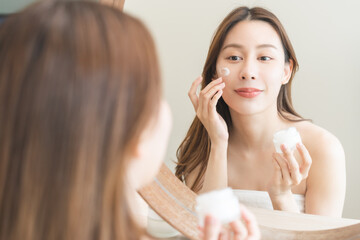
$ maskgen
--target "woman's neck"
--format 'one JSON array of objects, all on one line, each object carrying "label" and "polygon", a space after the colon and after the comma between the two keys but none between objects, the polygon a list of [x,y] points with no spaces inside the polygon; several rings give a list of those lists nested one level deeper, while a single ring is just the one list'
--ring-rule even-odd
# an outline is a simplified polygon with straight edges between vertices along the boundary
[{"label": "woman's neck", "polygon": [[230,131],[229,140],[229,145],[234,144],[239,148],[243,150],[260,149],[264,149],[272,146],[272,142],[273,134],[277,131],[281,129],[286,128],[286,121],[280,117],[275,107],[267,110],[263,112],[251,115],[242,115],[234,111],[230,110],[232,121],[232,127]]},{"label": "woman's neck", "polygon": [[126,190],[126,195],[122,197],[126,198],[130,212],[132,216],[137,223],[137,224],[143,228],[145,228],[147,224],[148,206],[146,202],[144,201],[136,190],[132,183],[127,182],[125,186]]}]

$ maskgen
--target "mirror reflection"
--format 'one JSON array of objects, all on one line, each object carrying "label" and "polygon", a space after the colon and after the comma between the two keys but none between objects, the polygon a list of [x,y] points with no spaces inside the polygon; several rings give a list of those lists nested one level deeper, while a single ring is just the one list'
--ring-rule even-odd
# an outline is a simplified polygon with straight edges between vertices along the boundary
[{"label": "mirror reflection", "polygon": [[[305,180],[292,190],[299,198],[295,202],[305,201],[313,202],[313,207],[308,203],[308,210],[314,213],[326,215],[341,216],[341,209],[345,198],[343,217],[360,218],[360,210],[357,203],[360,198],[356,185],[358,178],[355,169],[359,167],[356,158],[356,146],[359,142],[353,133],[360,132],[356,122],[359,118],[359,111],[356,105],[358,98],[354,90],[359,86],[359,82],[355,80],[360,72],[354,66],[355,57],[359,52],[356,42],[360,39],[360,32],[356,27],[357,20],[353,16],[353,7],[358,4],[354,1],[343,4],[336,2],[329,3],[324,1],[295,3],[280,1],[270,3],[263,1],[214,1],[210,3],[202,1],[195,3],[188,1],[168,4],[164,1],[155,1],[151,3],[130,1],[125,4],[125,11],[138,15],[145,20],[154,34],[159,51],[165,82],[165,94],[170,103],[174,117],[174,127],[167,156],[167,164],[175,171],[177,158],[175,153],[186,136],[195,114],[194,107],[187,94],[193,82],[201,73],[206,74],[203,70],[207,63],[208,51],[211,46],[210,41],[213,37],[217,27],[229,12],[242,5],[263,7],[276,15],[284,27],[296,53],[299,69],[292,81],[292,106],[300,116],[313,121],[286,122],[276,126],[266,127],[271,121],[254,126],[254,122],[243,122],[241,130],[233,132],[234,141],[230,131],[227,156],[229,185],[237,189],[266,191],[265,178],[269,179],[273,170],[272,157],[274,150],[272,139],[275,132],[294,125],[300,133],[302,140],[312,159],[308,180],[318,171],[319,175],[328,175],[325,182],[313,181],[319,190],[314,190],[312,200],[306,198],[307,191]],[[255,50],[251,46],[243,49],[227,48],[214,55],[216,63],[212,62],[212,70],[204,81],[210,81],[220,76],[219,70],[226,66],[231,72],[223,81],[234,87],[232,80],[242,74],[238,68],[230,69],[240,63],[230,63],[226,62],[226,54],[230,54],[235,62],[240,59],[239,54],[255,55]],[[199,185],[206,178],[205,163],[208,158],[196,159],[204,165],[187,162],[185,173],[179,166],[178,176],[183,175],[190,187],[198,180]],[[238,39],[233,36],[235,30],[243,30],[234,28],[226,36],[222,45],[238,41],[246,41],[253,32],[247,32]],[[219,101],[230,102],[230,117],[234,115],[233,109],[242,110],[226,91],[226,86]],[[235,161],[239,159],[258,160],[268,159],[265,166]],[[245,130],[259,133],[250,144],[240,137],[250,133]],[[194,151],[205,155],[212,152],[204,146],[193,146]],[[333,199],[332,203],[319,201],[323,190]],[[344,185],[344,157],[342,147],[346,156],[346,196]],[[247,65],[248,71],[259,72],[257,65]],[[332,173],[326,162],[336,158]],[[338,94],[339,87],[346,87],[346,93]],[[308,130],[320,138],[314,137],[303,132]],[[151,14],[159,9],[167,9],[156,15]],[[322,145],[315,139],[323,139],[326,143]],[[216,182],[212,184],[227,184],[225,180]],[[213,180],[216,176],[210,173],[208,179]],[[202,170],[204,179],[197,179]],[[340,4],[344,11],[337,11]],[[324,166],[320,164],[321,160],[315,159],[324,159]],[[281,40],[278,47],[283,50]],[[323,157],[314,156],[321,152]],[[278,41],[280,34],[274,34]],[[281,67],[283,76],[286,70]],[[267,29],[260,29],[263,34]],[[300,161],[301,156],[294,156]],[[188,17],[182,16],[185,11]],[[271,41],[276,41],[270,36]],[[226,50],[235,52],[227,53]]]},{"label": "mirror reflection", "polygon": [[[319,11],[326,2],[319,2],[311,5],[281,1],[275,3],[255,2],[240,1],[186,2],[169,3],[165,1],[127,1],[125,11],[142,18],[154,34],[157,43],[165,81],[165,94],[170,104],[174,118],[174,126],[166,161],[175,174],[170,177],[180,179],[187,185],[165,185],[160,180],[156,182],[163,192],[179,205],[183,200],[175,192],[182,189],[192,196],[190,202],[192,208],[195,195],[231,186],[241,202],[250,207],[279,210],[289,213],[308,213],[322,216],[360,218],[358,201],[360,193],[356,189],[358,161],[356,147],[359,142],[354,134],[358,132],[359,109],[356,105],[359,97],[355,92],[359,85],[358,81],[354,82],[359,73],[354,64],[359,51],[357,44],[360,34],[356,26],[355,2],[342,3],[343,12],[339,13],[337,3],[327,3],[327,10]],[[163,151],[149,151],[159,145],[165,149],[171,122],[168,106],[160,99],[161,93],[157,87],[152,107],[159,109],[156,124],[142,125],[144,134],[134,135],[138,140],[128,152],[133,160],[125,174],[134,190],[145,186],[155,174],[159,161],[150,168],[144,168],[147,158],[162,159]],[[152,67],[146,66],[154,82],[160,79],[158,73],[151,75],[157,69],[155,51],[152,47]],[[162,211],[150,204],[160,216],[167,215]],[[158,221],[156,213],[148,215]]]},{"label": "mirror reflection", "polygon": [[[197,115],[192,123],[188,132],[178,151],[178,165],[175,172],[179,178],[183,178],[188,186],[198,193],[229,187],[233,188],[243,203],[271,209],[341,217],[345,193],[345,158],[341,144],[335,136],[305,119],[297,113],[292,104],[291,91],[292,82],[298,67],[298,63],[294,49],[283,27],[275,15],[263,8],[258,7],[254,8],[241,7],[234,10],[222,21],[214,35],[204,66],[203,76],[195,80],[188,93]],[[276,152],[272,142],[281,140],[279,148]],[[197,96],[196,90],[201,82],[203,87]],[[226,66],[228,76],[220,72]],[[302,136],[294,140],[294,134]],[[280,129],[287,132],[277,133]]]}]

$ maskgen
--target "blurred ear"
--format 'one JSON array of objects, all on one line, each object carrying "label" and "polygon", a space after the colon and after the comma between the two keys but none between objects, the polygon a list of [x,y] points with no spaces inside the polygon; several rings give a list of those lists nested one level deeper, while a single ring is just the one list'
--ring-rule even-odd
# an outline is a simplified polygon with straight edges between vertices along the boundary
[{"label": "blurred ear", "polygon": [[100,0],[100,3],[112,6],[115,8],[116,8],[122,11],[124,6],[125,0]]},{"label": "blurred ear", "polygon": [[141,178],[139,178],[139,174],[141,177],[143,174],[141,169],[143,168],[143,162],[145,149],[144,151],[144,141],[142,140],[138,140],[138,142],[134,144],[133,145],[129,150],[127,155],[130,160],[129,161],[128,165],[127,174],[129,178],[129,180],[133,187],[138,188],[141,184]]},{"label": "blurred ear", "polygon": [[134,143],[129,152],[129,156],[130,155],[132,159],[137,160],[142,159],[146,151],[145,149],[146,147],[146,139],[144,135],[147,133],[145,132],[143,132],[136,143]]},{"label": "blurred ear", "polygon": [[288,63],[285,63],[284,68],[284,75],[282,83],[284,85],[288,83],[291,77],[293,66],[293,62],[290,58]]}]

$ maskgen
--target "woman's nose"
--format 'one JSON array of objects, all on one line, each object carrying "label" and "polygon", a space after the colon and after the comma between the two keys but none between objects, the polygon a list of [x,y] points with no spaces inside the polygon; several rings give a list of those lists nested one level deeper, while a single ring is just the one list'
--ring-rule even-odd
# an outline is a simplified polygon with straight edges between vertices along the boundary
[{"label": "woman's nose", "polygon": [[245,74],[244,73],[242,77],[240,77],[244,80],[249,79],[255,80],[255,76],[251,75],[252,76]]},{"label": "woman's nose", "polygon": [[240,76],[242,80],[253,80],[257,79],[257,73],[256,75],[257,70],[256,69],[256,65],[255,63],[248,60],[249,61],[244,61],[241,72],[240,71]]}]

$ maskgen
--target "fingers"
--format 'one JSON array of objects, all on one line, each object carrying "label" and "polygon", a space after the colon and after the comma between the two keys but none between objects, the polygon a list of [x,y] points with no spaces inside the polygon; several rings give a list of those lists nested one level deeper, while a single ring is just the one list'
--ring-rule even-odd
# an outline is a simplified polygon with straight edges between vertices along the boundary
[{"label": "fingers", "polygon": [[[216,107],[217,101],[221,96],[222,92],[221,90],[225,87],[225,83],[220,83],[214,84],[218,80],[215,80],[206,87],[200,92],[199,99],[199,107],[197,113],[205,117],[209,116],[209,111],[215,112],[216,114]],[[212,86],[211,89],[207,87]],[[218,92],[221,91],[220,93]]]},{"label": "fingers", "polygon": [[229,224],[234,234],[234,240],[238,240],[245,239],[252,240],[259,239],[260,237],[260,232],[255,216],[246,208],[242,206],[241,207],[241,218],[243,219],[244,225],[240,220],[234,221]]},{"label": "fingers", "polygon": [[274,153],[273,156],[273,158],[279,166],[281,171],[282,179],[285,184],[291,186],[292,184],[291,176],[290,176],[288,164],[286,160],[282,155],[278,153]]},{"label": "fingers", "polygon": [[248,210],[243,206],[241,206],[241,217],[244,222],[243,224],[240,220],[236,220],[230,223],[228,227],[222,227],[221,223],[215,218],[209,215],[205,217],[204,227],[197,227],[200,231],[199,235],[200,239],[211,240],[227,240],[231,239],[238,240],[246,239],[251,240],[255,240],[260,239],[260,231],[256,220],[254,215]]},{"label": "fingers", "polygon": [[214,95],[210,101],[209,105],[210,117],[214,118],[218,116],[217,113],[216,108],[216,104],[217,106],[218,101],[222,95],[223,91],[224,90],[220,90],[218,91],[217,91],[215,95]]},{"label": "fingers", "polygon": [[219,238],[217,239],[222,240],[229,240],[230,238],[230,236],[229,231],[223,228],[222,227],[221,233],[220,231]]},{"label": "fingers", "polygon": [[200,99],[196,94],[198,86],[199,86],[203,79],[200,75],[194,82],[193,82],[190,89],[188,93],[188,95],[191,101],[196,112],[198,111],[198,107],[200,106],[203,110],[207,111],[208,110],[209,102],[214,96],[217,92],[225,87],[225,83],[222,83],[222,79],[221,77],[215,80],[214,80],[205,87],[200,93]]},{"label": "fingers", "polygon": [[197,110],[198,106],[198,96],[196,94],[197,89],[199,85],[202,81],[202,76],[201,76],[197,78],[192,84],[190,89],[188,93],[188,95],[194,107],[195,111]]},{"label": "fingers", "polygon": [[242,218],[243,219],[247,230],[248,238],[250,240],[260,239],[260,231],[255,217],[247,208],[243,207],[242,206],[242,210],[241,214]]},{"label": "fingers", "polygon": [[283,143],[281,146],[281,149],[284,155],[284,158],[287,159],[288,164],[289,166],[290,176],[294,185],[298,185],[303,179],[301,174],[300,173],[299,169],[299,165],[297,161],[294,156],[293,152],[291,152]]},{"label": "fingers", "polygon": [[219,235],[221,230],[221,225],[219,221],[213,217],[209,215],[208,214],[205,218],[204,233],[204,240],[218,240]]},{"label": "fingers", "polygon": [[211,88],[207,91],[206,92],[206,88],[200,92],[200,95],[206,99],[208,100],[212,99],[217,92],[221,90],[225,87],[225,83],[223,82],[221,83],[216,85]]},{"label": "fingers", "polygon": [[197,226],[198,230],[199,230],[198,233],[199,239],[204,239],[204,228],[200,226]]},{"label": "fingers", "polygon": [[246,238],[248,235],[248,231],[245,227],[240,221],[241,220],[237,220],[235,221],[234,221],[229,224],[234,234],[234,240],[239,240],[246,239]]},{"label": "fingers", "polygon": [[219,84],[223,81],[222,77],[220,77],[216,79],[211,81],[202,91],[207,92],[213,87],[218,84]]},{"label": "fingers", "polygon": [[300,173],[304,179],[308,177],[308,174],[312,163],[312,159],[308,151],[304,145],[300,143],[298,143],[296,147],[297,147],[298,150],[301,157],[302,157],[303,163],[300,169]]},{"label": "fingers", "polygon": [[[281,145],[281,149],[284,154],[274,153],[273,158],[279,166],[281,171],[282,177],[285,184],[292,186],[300,184],[303,179],[307,178],[312,162],[312,160],[309,153],[303,144],[300,143],[296,146],[302,158],[303,163],[300,169],[299,164],[294,156],[293,152],[288,149],[284,144]],[[278,170],[276,170],[274,175],[278,175]]]}]

